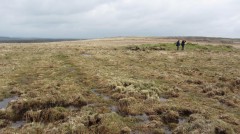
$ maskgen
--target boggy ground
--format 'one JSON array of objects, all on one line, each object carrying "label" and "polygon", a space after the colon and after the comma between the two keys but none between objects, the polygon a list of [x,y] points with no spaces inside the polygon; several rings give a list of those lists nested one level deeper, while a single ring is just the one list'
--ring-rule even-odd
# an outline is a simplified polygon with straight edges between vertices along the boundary
[{"label": "boggy ground", "polygon": [[[186,51],[176,51],[173,43],[165,43],[173,40],[166,40],[146,38],[117,38],[112,39],[51,43],[27,44],[0,44],[0,97],[3,101],[1,102],[0,119],[0,133],[74,133],[101,133],[105,134],[132,133],[147,133],[159,134],[164,133],[168,134],[173,133],[181,134],[190,133],[204,133],[229,134],[240,133],[240,52],[238,48],[226,45],[199,45],[190,43],[186,45]],[[1,103],[6,102],[7,107]]]}]

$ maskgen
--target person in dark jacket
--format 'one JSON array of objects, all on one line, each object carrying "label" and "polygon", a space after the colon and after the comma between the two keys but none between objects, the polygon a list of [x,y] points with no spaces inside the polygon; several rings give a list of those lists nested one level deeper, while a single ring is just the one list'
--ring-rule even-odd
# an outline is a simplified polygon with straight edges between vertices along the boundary
[{"label": "person in dark jacket", "polygon": [[176,43],[177,49],[178,50],[179,50],[180,42],[180,41],[179,39]]},{"label": "person in dark jacket", "polygon": [[182,48],[183,51],[186,43],[186,40],[183,40],[181,44]]}]

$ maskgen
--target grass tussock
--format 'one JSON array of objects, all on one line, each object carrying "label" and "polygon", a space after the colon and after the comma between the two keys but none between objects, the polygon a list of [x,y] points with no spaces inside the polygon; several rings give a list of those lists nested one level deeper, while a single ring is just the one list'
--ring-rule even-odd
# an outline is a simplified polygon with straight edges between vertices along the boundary
[{"label": "grass tussock", "polygon": [[55,108],[46,109],[42,110],[34,111],[31,110],[25,113],[25,120],[29,122],[52,122],[65,119],[66,118],[68,114],[66,109],[65,108],[57,107]]}]

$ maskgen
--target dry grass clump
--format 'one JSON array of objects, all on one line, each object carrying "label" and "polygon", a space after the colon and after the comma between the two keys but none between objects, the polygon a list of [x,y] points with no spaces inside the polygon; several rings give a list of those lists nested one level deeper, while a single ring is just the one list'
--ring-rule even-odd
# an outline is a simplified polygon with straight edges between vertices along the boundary
[{"label": "dry grass clump", "polygon": [[73,105],[74,106],[81,107],[87,105],[87,101],[83,95],[81,94],[75,94],[75,96],[74,94],[70,100],[69,99],[69,104],[67,105]]},{"label": "dry grass clump", "polygon": [[101,123],[98,127],[97,129],[98,131],[96,132],[103,133],[120,133],[124,131],[124,127],[125,128],[127,127],[125,123],[125,122],[122,117],[115,113],[111,113],[103,115],[103,117],[101,121]]},{"label": "dry grass clump", "polygon": [[219,115],[219,119],[220,119],[230,124],[236,125],[236,126],[240,125],[240,120],[233,115],[231,114],[222,114],[224,115]]},{"label": "dry grass clump", "polygon": [[10,123],[10,121],[4,119],[0,119],[0,129],[5,127],[9,125]]},{"label": "dry grass clump", "polygon": [[112,98],[116,100],[119,100],[127,97],[127,95],[120,93],[113,93],[111,97]]},{"label": "dry grass clump", "polygon": [[220,87],[218,82],[216,85],[210,85],[206,86],[206,85],[202,87],[202,93],[206,94],[207,97],[218,100],[221,103],[230,107],[237,107],[240,101],[239,97],[237,97],[237,91],[235,94],[233,90],[228,88],[228,84],[224,84],[221,86]]},{"label": "dry grass clump", "polygon": [[175,111],[168,111],[162,114],[162,118],[164,122],[164,123],[168,124],[169,123],[178,123],[179,115],[179,113]]},{"label": "dry grass clump", "polygon": [[14,96],[21,96],[24,92],[19,89],[15,87],[14,87],[10,89],[10,94]]},{"label": "dry grass clump", "polygon": [[240,90],[240,86],[239,82],[240,84],[238,77],[237,79],[233,79],[221,77],[217,80],[219,80],[219,82],[215,82],[214,84],[210,83],[212,84],[207,83],[203,85],[199,86],[200,87],[202,88],[202,92],[204,93],[208,93],[210,97],[215,96],[215,94],[221,96],[223,96],[230,93],[238,93],[239,88]]},{"label": "dry grass clump", "polygon": [[[46,109],[54,107],[60,107],[75,106],[80,108],[83,106],[87,105],[87,103],[85,99],[84,99],[82,95],[76,95],[69,99],[66,99],[66,97],[61,97],[48,95],[44,97],[40,97],[29,99],[19,99],[16,101],[10,103],[6,111],[8,113],[7,116],[8,116],[7,118],[14,120],[18,120],[24,118],[20,115],[24,115],[24,113],[30,110],[34,110],[34,111],[38,110],[42,111],[38,114],[43,115],[45,115],[44,114],[52,111],[53,110],[48,111],[44,110],[43,111],[40,109]],[[41,118],[43,118],[42,116]],[[34,113],[33,114],[34,116]],[[34,118],[33,119],[34,121]]]},{"label": "dry grass clump", "polygon": [[40,121],[38,122],[33,122],[25,124],[24,126],[18,129],[2,129],[0,132],[13,132],[22,133],[24,134],[27,130],[27,132],[36,133],[58,133],[62,134],[69,133],[99,133],[97,126],[101,123],[102,117],[103,119],[102,115],[97,114],[89,113],[89,111],[82,112],[82,114],[80,115],[70,116],[64,108],[56,107],[57,108],[53,108],[40,111],[28,111],[26,114],[26,118],[31,120],[28,121]]},{"label": "dry grass clump", "polygon": [[92,127],[90,126],[96,125],[100,123],[101,123],[101,121],[103,117],[103,115],[97,114],[92,114],[94,115],[89,115],[88,118],[88,122],[87,126]]},{"label": "dry grass clump", "polygon": [[191,115],[192,114],[197,113],[201,113],[203,112],[198,109],[195,109],[182,106],[183,107],[174,107],[171,109],[178,111],[178,113],[182,116],[186,117],[187,115],[187,117]]},{"label": "dry grass clump", "polygon": [[175,123],[179,121],[177,120],[181,117],[188,118],[190,115],[198,113],[202,113],[201,111],[182,106],[178,106],[164,105],[163,106],[159,105],[161,106],[156,106],[154,109],[157,114],[161,116],[161,117],[165,123]]},{"label": "dry grass clump", "polygon": [[132,131],[129,127],[126,127],[122,128],[120,133],[123,134],[131,134],[131,130]]},{"label": "dry grass clump", "polygon": [[164,91],[158,87],[153,83],[149,83],[141,81],[125,80],[120,80],[122,81],[111,82],[114,84],[110,84],[110,87],[113,91],[119,93],[112,96],[117,99],[122,98],[123,98],[124,95],[129,96],[134,96],[135,98],[144,99],[154,99],[158,100],[159,98],[159,94],[160,94]]},{"label": "dry grass clump", "polygon": [[226,105],[230,107],[235,107],[240,106],[232,100],[227,98],[219,98],[219,102]]},{"label": "dry grass clump", "polygon": [[[122,118],[122,117],[115,113],[101,114],[94,113],[90,113],[86,111],[85,112],[81,111],[83,112],[81,116],[77,115],[77,116],[70,117],[66,120],[64,122],[60,122],[50,123],[45,125],[41,127],[41,125],[36,123],[31,123],[31,124],[36,126],[34,127],[29,125],[29,124],[24,126],[24,130],[29,129],[29,131],[33,131],[35,127],[39,126],[39,132],[44,133],[118,133],[122,132],[123,128],[127,126],[125,124]],[[22,127],[22,132],[24,132]]]},{"label": "dry grass clump", "polygon": [[119,103],[118,108],[120,113],[127,115],[134,113],[136,113],[134,111],[136,110],[132,107],[136,102],[137,104],[137,100],[135,98],[131,97],[127,98],[124,98],[119,100]]},{"label": "dry grass clump", "polygon": [[128,49],[134,51],[143,51],[152,50],[155,51],[153,50],[157,51],[166,50],[167,48],[166,49],[166,44],[161,44],[157,45],[145,44],[147,45],[137,46],[133,46],[125,47]]},{"label": "dry grass clump", "polygon": [[232,129],[230,125],[220,120],[216,119],[208,119],[199,114],[192,114],[190,117],[189,121],[179,125],[174,131],[174,133],[208,133],[225,134],[234,134],[234,130]]},{"label": "dry grass clump", "polygon": [[34,111],[31,110],[26,112],[24,116],[25,116],[25,120],[29,122],[52,122],[65,119],[68,115],[69,114],[67,110],[64,108],[60,107],[56,107],[54,108],[46,109],[42,110]]},{"label": "dry grass clump", "polygon": [[137,99],[133,97],[125,97],[127,98],[123,98],[119,100],[118,101],[118,110],[117,112],[121,115],[125,116],[130,115],[140,115],[146,113],[150,115],[155,114],[157,113],[154,110],[154,109],[158,104],[159,102],[154,99],[149,99],[143,100]]},{"label": "dry grass clump", "polygon": [[233,91],[238,90],[239,92],[240,88],[240,78],[236,78],[238,79],[231,81],[229,88]]},{"label": "dry grass clump", "polygon": [[[91,133],[91,130],[89,130],[88,125],[89,120],[87,119],[88,115],[88,113],[84,114],[80,116],[76,116],[70,117],[64,122],[60,122],[52,123],[48,124],[44,130],[44,133],[63,133],[61,134],[66,133]],[[92,132],[94,132],[93,130]]]},{"label": "dry grass clump", "polygon": [[176,98],[180,96],[180,91],[172,88],[170,88],[170,89],[164,92],[163,92],[161,96],[165,98]]},{"label": "dry grass clump", "polygon": [[[214,89],[211,91],[206,92],[208,97],[220,96],[224,96],[226,94],[226,90],[222,89]],[[203,92],[205,92],[204,90]]]},{"label": "dry grass clump", "polygon": [[[22,105],[19,106],[22,107],[28,107],[30,109],[41,109],[50,107],[61,106],[67,106],[71,105],[81,107],[87,104],[86,99],[80,94],[76,94],[68,98],[67,98],[66,94],[65,96],[61,95],[62,96],[52,95],[47,95],[43,98],[44,97],[39,97],[31,99],[25,99],[19,100],[14,103],[11,105],[10,106],[14,107],[14,104],[21,104],[22,101]],[[20,109],[22,108],[17,108]]]},{"label": "dry grass clump", "polygon": [[189,84],[191,84],[202,85],[204,82],[200,80],[186,80],[185,82]]},{"label": "dry grass clump", "polygon": [[77,133],[91,133],[85,125],[80,122],[72,122],[60,123],[62,124],[52,123],[46,124],[35,122],[31,122],[33,123],[29,123],[18,129],[10,128],[5,128],[1,130],[0,131],[2,133],[14,133],[25,134],[26,132],[35,134],[50,133],[50,134],[55,133],[61,134],[72,133],[72,134]]},{"label": "dry grass clump", "polygon": [[0,118],[2,119],[6,119],[7,118],[6,111],[7,110],[0,110]]},{"label": "dry grass clump", "polygon": [[67,104],[66,100],[58,98],[54,98],[53,96],[49,97],[44,97],[44,98],[42,97],[30,99],[20,99],[15,102],[11,103],[9,107],[8,108],[8,109],[12,109],[16,114],[21,114],[27,111],[32,109],[34,110],[39,109],[43,109],[52,107],[61,106],[66,106]]}]

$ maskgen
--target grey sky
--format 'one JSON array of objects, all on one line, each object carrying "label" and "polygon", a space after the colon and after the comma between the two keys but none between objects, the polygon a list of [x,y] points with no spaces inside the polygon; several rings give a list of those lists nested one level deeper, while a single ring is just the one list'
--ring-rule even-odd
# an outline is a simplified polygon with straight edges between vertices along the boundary
[{"label": "grey sky", "polygon": [[39,37],[62,38],[94,38],[120,36],[202,36],[225,37],[240,37],[240,0],[0,0],[0,36],[23,37]]}]

